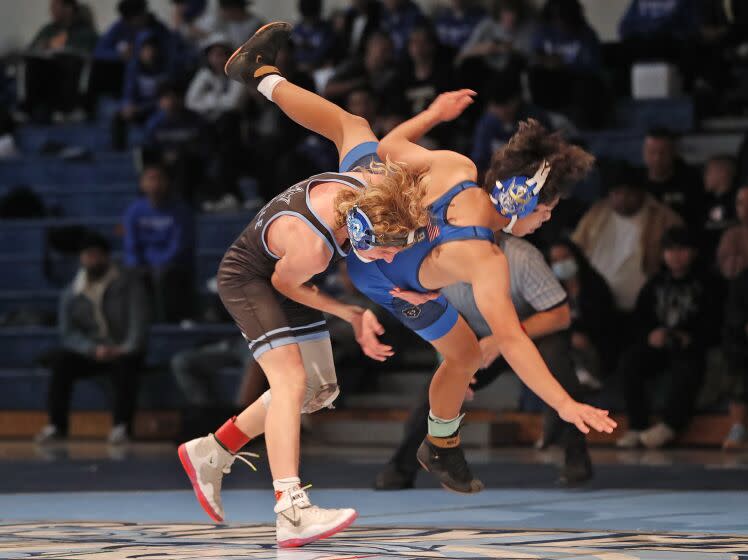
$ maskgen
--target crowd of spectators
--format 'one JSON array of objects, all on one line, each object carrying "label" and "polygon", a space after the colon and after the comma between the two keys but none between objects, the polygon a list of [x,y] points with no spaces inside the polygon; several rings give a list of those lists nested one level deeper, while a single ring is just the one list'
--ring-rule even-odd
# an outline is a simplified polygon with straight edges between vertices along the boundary
[{"label": "crowd of spectators", "polygon": [[[620,23],[620,43],[602,44],[578,0],[544,0],[539,8],[524,0],[450,0],[430,14],[412,0],[351,0],[346,8],[328,15],[321,0],[300,0],[291,44],[279,53],[277,64],[288,78],[367,119],[379,136],[423,109],[442,91],[469,86],[479,92],[476,103],[457,121],[435,129],[423,143],[469,154],[482,173],[494,152],[509,140],[521,121],[532,118],[577,140],[583,131],[609,126],[615,100],[628,94],[620,86],[629,79],[631,65],[642,60],[667,60],[681,71],[687,92],[716,112],[744,110],[748,82],[740,67],[747,14],[738,0],[632,0]],[[135,271],[153,297],[152,320],[177,321],[193,316],[193,279],[194,215],[204,210],[235,209],[267,199],[303,177],[337,167],[332,145],[299,128],[260,96],[227,79],[222,69],[231,52],[265,22],[247,0],[173,0],[172,20],[164,23],[149,11],[147,0],[120,0],[118,20],[97,38],[89,8],[78,0],[50,0],[51,22],[43,26],[24,54],[18,109],[32,119],[62,121],[94,116],[96,102],[110,95],[119,99],[111,121],[111,149],[136,149],[140,157],[142,198],[124,212],[124,268]],[[721,347],[735,384],[730,397],[733,426],[724,443],[728,446],[746,443],[745,414],[748,328],[748,141],[738,154],[713,153],[700,171],[679,155],[679,137],[671,129],[650,128],[641,146],[643,167],[600,160],[601,196],[595,201],[563,200],[543,235],[534,239],[566,292],[570,316],[568,349],[577,380],[593,391],[617,383],[631,421],[620,445],[658,447],[669,443],[689,424],[702,383],[708,349]],[[252,366],[231,341],[174,358],[176,376],[198,404],[212,399],[202,363]],[[121,348],[126,335],[100,332],[101,315],[93,312],[85,352],[99,362],[99,348]],[[56,368],[57,392],[69,391],[68,354]],[[84,286],[88,268],[82,259],[83,270],[73,283],[73,294],[104,289]],[[654,400],[665,400],[660,423],[649,424]],[[661,398],[653,399],[648,378],[664,377]],[[57,433],[65,433],[64,410],[51,411]],[[103,360],[111,369],[123,359],[119,355]],[[120,405],[120,418],[127,423],[127,405]],[[724,294],[730,303],[723,318]],[[141,129],[134,143],[133,127]]]}]

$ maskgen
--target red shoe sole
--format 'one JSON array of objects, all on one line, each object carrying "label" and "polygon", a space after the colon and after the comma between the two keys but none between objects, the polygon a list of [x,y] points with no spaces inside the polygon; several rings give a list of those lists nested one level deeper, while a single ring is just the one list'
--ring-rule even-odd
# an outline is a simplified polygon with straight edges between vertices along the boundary
[{"label": "red shoe sole", "polygon": [[284,541],[280,541],[277,545],[281,548],[291,548],[298,547],[320,540],[327,538],[347,528],[356,520],[358,513],[354,511],[354,514],[341,524],[325,532],[315,536],[304,539],[291,539]]},{"label": "red shoe sole", "polygon": [[178,455],[181,463],[192,485],[193,489],[200,504],[206,513],[215,521],[219,523],[223,522],[223,518],[216,513],[201,490],[197,481],[196,472],[190,460],[184,444],[181,444],[178,449]]}]

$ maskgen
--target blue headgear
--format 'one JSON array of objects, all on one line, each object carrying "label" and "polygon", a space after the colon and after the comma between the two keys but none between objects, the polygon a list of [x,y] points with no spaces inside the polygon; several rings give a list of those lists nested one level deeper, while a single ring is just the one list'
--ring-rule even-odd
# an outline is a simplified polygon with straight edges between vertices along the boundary
[{"label": "blue headgear", "polygon": [[533,177],[529,178],[525,176],[513,176],[502,182],[497,180],[491,194],[491,200],[502,215],[512,218],[510,223],[503,230],[510,233],[518,218],[522,218],[533,212],[537,205],[540,192],[547,180],[552,166],[544,159]]},{"label": "blue headgear", "polygon": [[371,221],[363,210],[355,206],[348,211],[346,218],[346,225],[351,245],[355,251],[364,251],[376,247],[405,247],[410,245],[417,241],[418,237],[415,231],[411,231],[407,235],[397,236],[379,236],[374,233],[374,228]]}]

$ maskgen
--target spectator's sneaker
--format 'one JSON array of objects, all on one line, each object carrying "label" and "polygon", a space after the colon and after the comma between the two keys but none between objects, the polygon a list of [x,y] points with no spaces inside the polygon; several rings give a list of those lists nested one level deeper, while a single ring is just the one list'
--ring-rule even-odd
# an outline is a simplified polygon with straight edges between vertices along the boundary
[{"label": "spectator's sneaker", "polygon": [[296,487],[281,493],[274,509],[277,515],[276,524],[276,534],[278,546],[282,548],[297,547],[322,539],[329,537],[343,530],[352,524],[357,517],[357,512],[352,509],[323,509],[311,504],[304,488]]},{"label": "spectator's sneaker", "polygon": [[60,442],[65,440],[66,436],[60,432],[56,426],[52,425],[45,425],[35,436],[33,441],[37,444],[43,445],[44,444],[50,444]]},{"label": "spectator's sneaker", "polygon": [[222,522],[224,514],[221,498],[221,488],[223,475],[229,473],[233,463],[237,458],[245,462],[255,471],[254,465],[242,456],[258,457],[252,453],[239,453],[235,455],[224,449],[211,433],[207,436],[194,439],[179,446],[178,453],[181,462],[191,482],[198,501],[208,515],[216,522]]},{"label": "spectator's sneaker", "polygon": [[731,429],[723,442],[723,449],[728,450],[744,449],[748,444],[748,432],[744,424],[737,423],[732,425]]},{"label": "spectator's sneaker", "polygon": [[665,424],[661,422],[641,433],[640,438],[643,445],[649,449],[658,449],[673,441],[675,437],[675,431]]},{"label": "spectator's sneaker", "polygon": [[[466,461],[460,442],[459,434],[446,438],[439,438],[428,435],[417,451],[417,458],[422,467],[436,476],[444,488],[450,490],[461,493],[475,493],[480,491],[485,487],[480,480],[474,478]],[[441,445],[435,445],[433,441],[437,442]]]},{"label": "spectator's sneaker", "polygon": [[124,424],[118,424],[113,427],[108,436],[108,442],[112,445],[123,445],[129,442],[129,439],[127,431],[127,426]]},{"label": "spectator's sneaker", "polygon": [[563,486],[575,486],[591,480],[593,476],[593,468],[586,441],[583,437],[579,441],[575,441],[566,446],[565,451],[564,463],[559,476],[558,483]]},{"label": "spectator's sneaker", "polygon": [[374,486],[376,490],[393,490],[410,489],[414,487],[415,474],[407,474],[400,471],[394,464],[390,463],[381,471],[377,474]]},{"label": "spectator's sneaker", "polygon": [[257,32],[232,54],[224,68],[226,75],[233,80],[246,84],[257,84],[263,77],[273,74],[281,74],[279,69],[275,65],[275,61],[278,51],[288,43],[292,28],[291,24],[283,22],[272,22],[260,28]]},{"label": "spectator's sneaker", "polygon": [[638,448],[641,444],[641,436],[642,432],[635,430],[629,430],[621,437],[616,441],[616,446],[620,448],[629,449]]}]

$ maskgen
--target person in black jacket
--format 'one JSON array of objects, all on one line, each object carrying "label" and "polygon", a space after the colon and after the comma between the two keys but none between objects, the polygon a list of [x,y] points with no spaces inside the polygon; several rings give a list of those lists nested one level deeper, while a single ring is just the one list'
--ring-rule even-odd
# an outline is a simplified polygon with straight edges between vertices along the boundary
[{"label": "person in black jacket", "polygon": [[[714,295],[707,278],[696,264],[696,241],[685,227],[675,227],[667,231],[663,239],[663,253],[665,268],[645,284],[638,298],[634,313],[635,323],[638,329],[637,339],[621,358],[619,365],[629,421],[629,430],[617,441],[618,447],[635,447],[641,444],[649,448],[658,448],[672,441],[677,433],[686,426],[692,414],[703,376],[708,337],[716,325],[712,311],[714,307]],[[666,370],[664,404],[660,422],[649,427],[651,390],[646,387],[647,380]]]},{"label": "person in black jacket", "polygon": [[570,239],[561,239],[549,247],[547,256],[554,274],[561,282],[569,298],[571,313],[571,336],[572,356],[580,383],[594,389],[600,388],[600,380],[612,365],[615,353],[614,338],[611,332],[611,326],[616,323],[612,320],[616,313],[615,303],[611,292],[605,280],[591,265],[579,247]]}]

